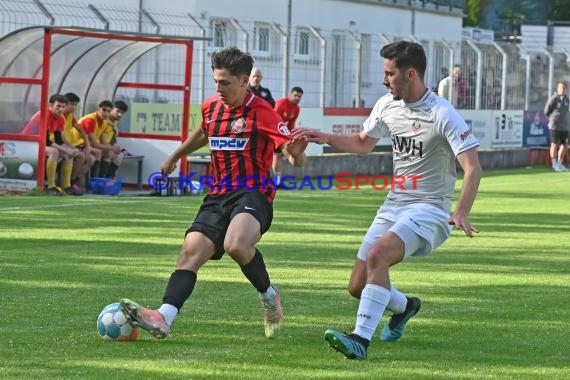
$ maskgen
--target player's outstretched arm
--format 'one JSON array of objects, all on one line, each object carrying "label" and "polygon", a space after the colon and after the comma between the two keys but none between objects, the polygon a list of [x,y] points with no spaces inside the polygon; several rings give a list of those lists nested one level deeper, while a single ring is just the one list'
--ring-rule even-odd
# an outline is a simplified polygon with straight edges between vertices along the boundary
[{"label": "player's outstretched arm", "polygon": [[179,159],[195,151],[208,143],[208,139],[200,127],[190,134],[186,140],[162,163],[160,168],[162,173],[170,174],[174,169]]},{"label": "player's outstretched arm", "polygon": [[364,131],[357,134],[347,135],[341,135],[327,134],[313,129],[303,128],[295,128],[292,132],[293,138],[306,138],[309,142],[313,142],[319,144],[328,144],[341,151],[351,153],[368,153],[372,151],[378,140],[370,137]]},{"label": "player's outstretched arm", "polygon": [[451,218],[450,223],[454,225],[456,229],[462,229],[468,237],[473,237],[473,233],[479,232],[475,227],[470,224],[468,217],[470,211],[475,200],[481,178],[482,172],[476,149],[472,148],[458,155],[457,158],[464,172],[464,177],[459,199],[456,206],[456,209]]}]

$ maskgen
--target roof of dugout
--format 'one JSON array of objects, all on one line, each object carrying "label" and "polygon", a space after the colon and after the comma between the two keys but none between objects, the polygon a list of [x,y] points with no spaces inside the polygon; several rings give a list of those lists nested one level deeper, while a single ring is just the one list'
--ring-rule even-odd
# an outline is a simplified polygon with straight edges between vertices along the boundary
[{"label": "roof of dugout", "polygon": [[[193,41],[204,39],[199,37],[162,36],[149,34],[78,28],[44,27],[29,27],[12,32],[0,39],[0,51],[2,55],[0,62],[0,137],[39,142],[39,158],[44,156],[46,119],[42,119],[40,133],[35,136],[24,136],[19,134],[31,116],[40,109],[47,118],[48,99],[51,94],[73,92],[81,98],[82,108],[77,110],[77,114],[83,114],[85,110],[91,111],[95,109],[100,101],[106,99],[113,99],[118,87],[179,91],[183,92],[184,96],[182,119],[182,141],[186,138],[188,128]],[[178,78],[170,79],[180,83],[161,84],[152,79],[143,83],[139,81],[126,82],[121,81],[127,71],[143,56],[150,51],[168,43],[182,49],[185,60],[185,73]],[[40,182],[44,173],[38,172]]]},{"label": "roof of dugout", "polygon": [[[185,44],[191,48],[192,41],[202,38],[185,38],[177,36],[160,36],[147,34],[118,32],[73,28],[41,27],[31,27],[15,31],[0,39],[0,49],[2,56],[0,63],[0,78],[30,79],[29,85],[37,85],[39,80],[49,79],[47,90],[48,94],[73,91],[80,96],[84,107],[96,104],[103,99],[112,99],[121,79],[134,62],[152,49],[165,44]],[[38,108],[38,97],[34,95],[33,89],[26,86],[15,86],[9,95],[25,104],[33,103]],[[44,78],[44,64],[49,67],[48,78]],[[26,84],[26,80],[9,82]],[[140,88],[150,88],[141,83]],[[48,51],[49,61],[44,60]],[[166,89],[177,90],[168,85]],[[131,83],[126,86],[136,86]]]}]

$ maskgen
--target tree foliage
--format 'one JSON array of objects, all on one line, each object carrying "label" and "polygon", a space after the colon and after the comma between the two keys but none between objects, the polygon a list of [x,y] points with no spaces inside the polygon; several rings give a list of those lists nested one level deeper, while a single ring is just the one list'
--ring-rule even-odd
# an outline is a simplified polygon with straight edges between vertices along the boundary
[{"label": "tree foliage", "polygon": [[510,34],[515,33],[520,34],[520,26],[528,20],[531,19],[536,19],[536,15],[538,10],[538,6],[534,0],[504,0],[500,9],[498,15],[507,25],[506,31]]},{"label": "tree foliage", "polygon": [[570,0],[549,0],[550,5],[548,11],[548,19],[556,21],[570,21]]},{"label": "tree foliage", "polygon": [[466,5],[466,16],[464,19],[463,26],[478,26],[481,22],[483,10],[490,4],[490,0],[467,0]]},{"label": "tree foliage", "polygon": [[480,0],[467,0],[466,9],[466,16],[464,19],[463,26],[477,26],[481,17],[481,13],[482,9],[481,2]]}]

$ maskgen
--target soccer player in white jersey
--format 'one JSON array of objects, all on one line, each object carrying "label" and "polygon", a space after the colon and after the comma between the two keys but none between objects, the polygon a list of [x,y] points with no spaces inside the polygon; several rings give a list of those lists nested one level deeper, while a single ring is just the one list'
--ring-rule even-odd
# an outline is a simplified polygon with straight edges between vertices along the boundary
[{"label": "soccer player in white jersey", "polygon": [[[394,342],[402,336],[406,323],[419,311],[421,304],[419,298],[407,297],[390,284],[389,268],[413,255],[419,256],[431,253],[449,237],[453,225],[471,238],[477,231],[467,218],[475,199],[482,171],[476,149],[479,144],[466,123],[449,102],[426,89],[423,78],[426,68],[426,57],[422,46],[414,42],[400,41],[383,46],[380,53],[384,60],[384,84],[390,92],[377,101],[361,132],[353,135],[334,135],[303,128],[295,129],[293,133],[297,138],[306,137],[312,142],[330,145],[341,151],[356,153],[369,153],[385,133],[389,133],[392,140],[394,175],[405,176],[408,180],[388,193],[361,244],[349,283],[349,293],[360,299],[355,328],[351,334],[346,335],[331,329],[326,330],[324,337],[331,347],[352,359],[366,359],[368,346],[386,309],[393,314],[381,333],[380,341]],[[450,213],[456,175],[456,158],[465,173],[462,188],[454,213]]]}]

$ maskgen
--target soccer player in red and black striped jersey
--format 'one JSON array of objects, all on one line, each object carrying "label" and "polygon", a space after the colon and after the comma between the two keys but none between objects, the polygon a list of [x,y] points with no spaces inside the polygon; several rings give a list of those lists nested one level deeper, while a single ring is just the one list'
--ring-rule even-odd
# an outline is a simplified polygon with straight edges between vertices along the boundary
[{"label": "soccer player in red and black striped jersey", "polygon": [[193,223],[187,231],[176,267],[167,284],[161,306],[156,310],[145,308],[128,299],[121,299],[122,310],[130,321],[148,331],[155,337],[161,339],[167,336],[171,325],[181,308],[192,293],[199,268],[209,260],[218,260],[227,252],[240,266],[242,271],[258,292],[264,314],[265,335],[270,339],[279,336],[282,317],[279,291],[271,282],[261,252],[254,246],[270,226],[273,214],[272,204],[276,189],[268,178],[274,150],[281,149],[293,165],[300,166],[304,161],[305,139],[292,139],[290,132],[280,117],[267,102],[256,96],[247,88],[248,78],[253,66],[253,58],[233,46],[212,54],[212,71],[217,94],[205,101],[202,107],[202,125],[189,136],[187,140],[168,157],[160,169],[166,174],[172,172],[180,159],[209,143],[214,174],[210,192],[205,198]]}]

